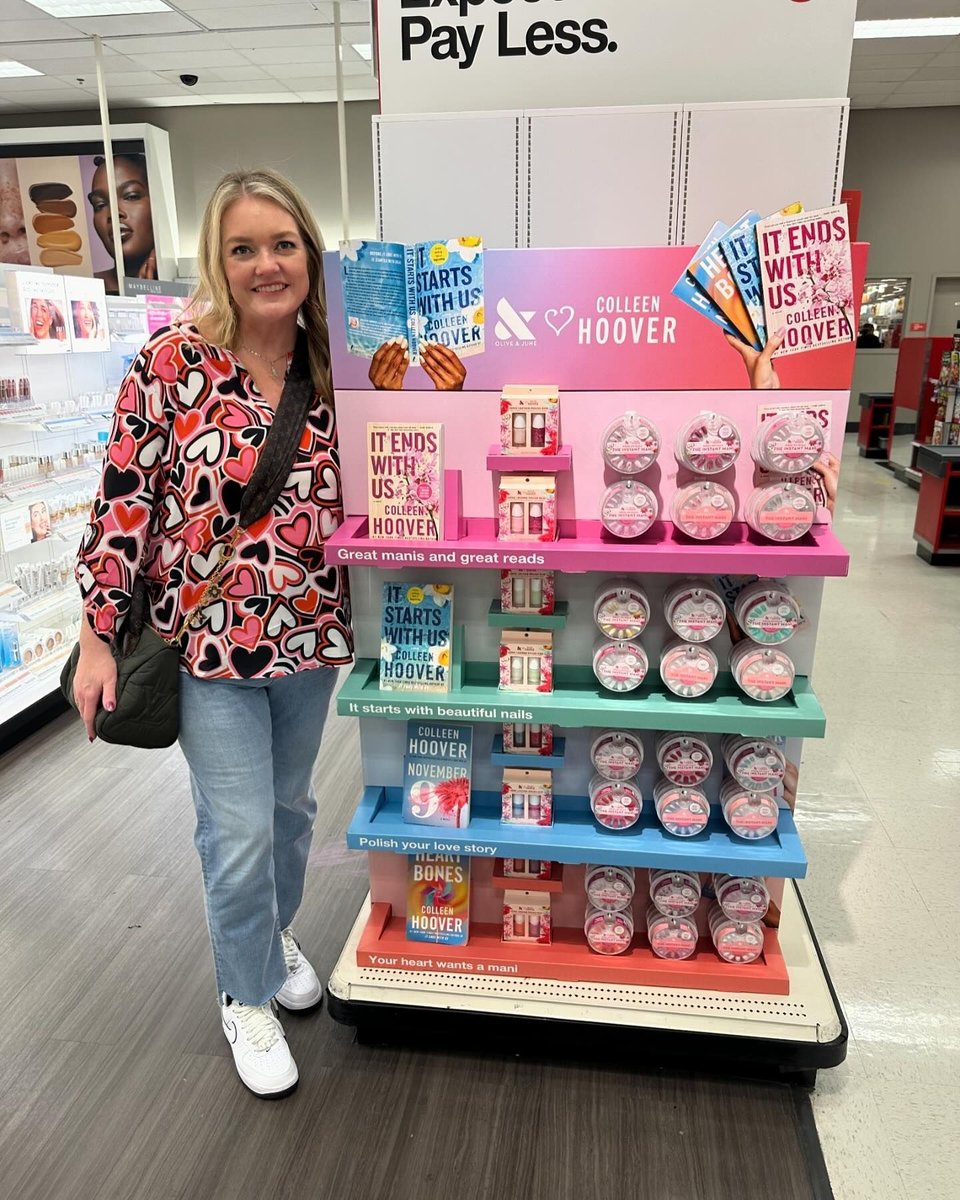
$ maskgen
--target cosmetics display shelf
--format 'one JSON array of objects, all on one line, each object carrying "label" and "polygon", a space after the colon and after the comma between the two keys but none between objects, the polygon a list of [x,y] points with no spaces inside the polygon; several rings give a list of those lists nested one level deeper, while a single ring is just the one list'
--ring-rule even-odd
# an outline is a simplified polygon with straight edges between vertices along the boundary
[{"label": "cosmetics display shelf", "polygon": [[513,629],[544,629],[559,630],[565,628],[569,613],[569,605],[567,601],[556,601],[554,614],[545,614],[516,611],[503,611],[500,600],[493,600],[488,613],[488,622],[489,626]]},{"label": "cosmetics display shelf", "polygon": [[[550,878],[523,878],[523,890],[536,892],[551,893],[559,893],[563,890],[564,878],[564,864],[552,863]],[[494,889],[500,891],[513,890],[518,882],[516,877],[503,874],[503,861],[498,858],[495,862],[491,883]]]},{"label": "cosmetics display shelf", "polygon": [[501,798],[497,792],[473,792],[470,823],[465,829],[413,826],[402,818],[402,789],[367,786],[346,834],[350,849],[399,853],[458,854],[470,857],[538,859],[570,864],[595,863],[638,868],[672,869],[756,876],[803,878],[808,866],[791,812],[785,806],[780,809],[778,828],[768,837],[757,841],[741,839],[728,828],[715,804],[707,830],[694,837],[680,838],[667,833],[647,804],[634,827],[617,831],[605,830],[594,821],[587,797],[554,796],[554,825],[544,826],[500,822]]},{"label": "cosmetics display shelf", "polygon": [[[778,943],[790,985],[788,996],[747,993],[733,979],[727,989],[705,990],[694,984],[661,987],[517,977],[513,973],[473,975],[463,970],[403,970],[396,965],[397,954],[381,954],[376,966],[358,966],[357,956],[372,914],[369,899],[361,908],[328,983],[328,1007],[334,1019],[356,1026],[360,1041],[452,1043],[528,1053],[564,1053],[614,1055],[618,1064],[667,1065],[702,1069],[705,1063],[740,1075],[762,1073],[813,1085],[818,1070],[838,1065],[846,1058],[847,1027],[796,886],[788,883],[784,891]],[[434,947],[406,942],[399,952],[428,962]]]},{"label": "cosmetics display shelf", "polygon": [[112,419],[113,414],[112,410],[90,410],[60,417],[48,416],[46,410],[0,415],[0,422],[5,426],[18,428],[33,432],[45,432],[56,433],[98,427]]},{"label": "cosmetics display shelf", "polygon": [[520,768],[530,768],[560,770],[564,766],[566,743],[565,737],[554,737],[553,754],[545,755],[537,753],[526,754],[504,751],[503,734],[499,733],[494,736],[490,761],[496,766]]},{"label": "cosmetics display shelf", "polygon": [[462,521],[463,535],[459,539],[430,542],[402,542],[368,538],[368,517],[350,515],[326,543],[336,563],[385,569],[409,566],[478,569],[535,567],[544,571],[624,573],[725,574],[752,574],[764,577],[808,576],[821,578],[847,576],[850,556],[828,525],[817,525],[796,543],[776,544],[763,540],[744,523],[736,521],[723,536],[707,543],[693,542],[668,522],[656,522],[642,538],[623,542],[606,532],[598,520],[559,520],[559,538],[552,542],[514,542],[497,539],[497,522],[491,518],[467,518]]},{"label": "cosmetics display shelf", "polygon": [[50,656],[41,670],[22,669],[0,673],[0,727],[26,709],[50,696],[58,687],[61,670],[70,648],[65,646],[62,650]]},{"label": "cosmetics display shelf", "polygon": [[553,942],[546,946],[501,941],[500,925],[471,924],[469,944],[461,947],[408,942],[404,918],[393,915],[389,903],[374,903],[360,937],[357,962],[368,965],[387,956],[394,959],[397,970],[420,972],[428,962],[431,968],[464,969],[472,974],[633,985],[664,988],[692,988],[722,991],[736,986],[739,992],[787,995],[789,982],[775,930],[765,928],[764,949],[760,959],[751,964],[728,964],[718,957],[709,938],[700,938],[696,952],[686,961],[670,961],[657,957],[639,936],[630,950],[619,956],[600,956],[591,951],[578,930],[555,929]]},{"label": "cosmetics display shelf", "polygon": [[398,720],[416,718],[487,722],[542,722],[568,728],[608,726],[626,729],[683,730],[702,733],[733,733],[751,736],[823,737],[826,723],[824,713],[806,677],[796,677],[792,691],[780,701],[765,703],[752,700],[739,691],[729,675],[723,673],[709,694],[700,698],[678,698],[658,682],[647,681],[635,692],[615,696],[600,684],[589,666],[557,666],[554,673],[553,693],[500,691],[497,663],[467,662],[463,668],[463,686],[446,693],[380,691],[378,660],[358,659],[337,695],[337,712],[345,716],[375,716]]},{"label": "cosmetics display shelf", "polygon": [[497,472],[522,474],[530,472],[549,473],[568,471],[572,469],[572,446],[561,446],[557,455],[545,455],[534,453],[519,455],[504,453],[499,444],[491,445],[486,457],[486,465],[488,470]]}]

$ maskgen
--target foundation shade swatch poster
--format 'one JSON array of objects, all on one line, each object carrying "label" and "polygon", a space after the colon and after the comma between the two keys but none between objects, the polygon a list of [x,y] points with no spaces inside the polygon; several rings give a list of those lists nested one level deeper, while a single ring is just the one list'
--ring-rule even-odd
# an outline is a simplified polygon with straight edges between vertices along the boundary
[{"label": "foundation shade swatch poster", "polygon": [[410,244],[356,240],[340,243],[340,278],[348,352],[371,359],[380,347],[393,340],[406,337],[411,365],[418,365],[423,342],[439,342],[463,358],[484,352],[484,259],[482,239],[477,236]]}]

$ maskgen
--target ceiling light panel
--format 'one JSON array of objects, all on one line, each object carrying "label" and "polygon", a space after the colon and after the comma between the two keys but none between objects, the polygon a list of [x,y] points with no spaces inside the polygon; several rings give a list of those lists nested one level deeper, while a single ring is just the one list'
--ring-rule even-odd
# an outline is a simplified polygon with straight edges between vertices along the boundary
[{"label": "ceiling light panel", "polygon": [[173,11],[170,6],[162,0],[26,0],[33,6],[54,17],[66,19],[76,18],[122,16]]},{"label": "ceiling light panel", "polygon": [[17,78],[38,76],[42,76],[44,73],[17,61],[9,60],[0,60],[0,78]]},{"label": "ceiling light panel", "polygon": [[855,22],[854,31],[854,39],[921,37],[944,37],[960,35],[960,17],[941,17],[937,18],[922,18],[860,21]]}]

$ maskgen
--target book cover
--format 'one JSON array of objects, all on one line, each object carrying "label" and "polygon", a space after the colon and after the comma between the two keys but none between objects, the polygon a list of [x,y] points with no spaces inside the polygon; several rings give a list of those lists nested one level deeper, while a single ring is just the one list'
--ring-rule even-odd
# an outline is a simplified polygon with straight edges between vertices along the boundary
[{"label": "book cover", "polygon": [[368,464],[368,536],[374,539],[428,541],[442,539],[443,532],[443,425],[434,423],[391,423],[369,422],[367,426]]},{"label": "book cover", "polygon": [[13,270],[8,270],[5,276],[11,327],[31,335],[37,340],[36,352],[64,352],[71,347],[64,278],[58,274]]},{"label": "book cover", "polygon": [[403,820],[412,824],[458,828],[469,826],[473,727],[469,725],[414,720],[407,723],[403,772]]},{"label": "book cover", "polygon": [[758,223],[757,229],[767,329],[784,332],[785,341],[777,356],[851,342],[856,337],[855,324],[856,303],[854,297],[849,225],[846,204],[784,216],[779,214]]},{"label": "book cover", "polygon": [[698,249],[688,266],[688,273],[700,287],[714,302],[735,328],[742,339],[757,349],[762,349],[743,300],[733,280],[731,271],[720,245],[721,238],[729,228],[719,221]]},{"label": "book cover", "polygon": [[340,243],[341,279],[348,351],[370,359],[385,342],[398,337],[407,338],[411,363],[418,366],[422,341],[440,342],[462,358],[481,353],[484,348],[484,320],[483,245],[477,236],[410,244],[359,240]]},{"label": "book cover", "polygon": [[379,686],[381,691],[412,691],[444,693],[451,689],[453,587],[449,584],[421,584],[388,582],[383,585]]},{"label": "book cover", "polygon": [[408,873],[406,934],[408,940],[448,945],[466,945],[469,937],[469,862],[468,856],[452,855],[420,854],[408,857]]},{"label": "book cover", "polygon": [[760,343],[765,346],[767,340],[756,226],[762,218],[759,213],[750,210],[720,238],[720,247],[730,269],[733,281],[740,294]]},{"label": "book cover", "polygon": [[709,296],[697,284],[685,270],[683,274],[672,289],[672,294],[689,307],[709,319],[726,333],[743,340],[738,331]]}]

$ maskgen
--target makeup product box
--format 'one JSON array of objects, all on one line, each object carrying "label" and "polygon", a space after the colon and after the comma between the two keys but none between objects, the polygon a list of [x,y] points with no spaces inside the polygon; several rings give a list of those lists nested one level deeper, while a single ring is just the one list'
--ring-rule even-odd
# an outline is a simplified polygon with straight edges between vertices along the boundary
[{"label": "makeup product box", "polygon": [[549,894],[520,890],[504,892],[502,941],[507,942],[521,942],[545,945],[551,944],[551,900]]},{"label": "makeup product box", "polygon": [[555,610],[555,576],[553,572],[529,570],[515,570],[509,569],[501,571],[501,588],[500,593],[501,611],[506,612],[533,613],[550,616]]},{"label": "makeup product box", "polygon": [[501,420],[500,435],[501,447],[504,454],[527,455],[533,454],[556,455],[559,449],[559,390],[549,386],[520,386],[508,385],[501,393]]},{"label": "makeup product box", "polygon": [[549,756],[553,754],[554,744],[554,734],[552,725],[527,724],[510,722],[503,725],[503,749],[505,753],[530,755],[535,754]]},{"label": "makeup product box", "polygon": [[553,645],[552,634],[548,631],[505,630],[501,632],[499,686],[501,690],[553,693]]},{"label": "makeup product box", "polygon": [[553,823],[552,771],[540,769],[505,768],[503,773],[501,821],[506,824],[518,824],[550,827]]},{"label": "makeup product box", "polygon": [[408,878],[406,934],[408,940],[448,945],[466,945],[469,937],[469,857],[454,855],[419,854],[408,858]]},{"label": "makeup product box", "polygon": [[499,491],[498,536],[500,540],[524,542],[549,542],[557,539],[556,477],[552,475],[538,475],[501,475]]}]

